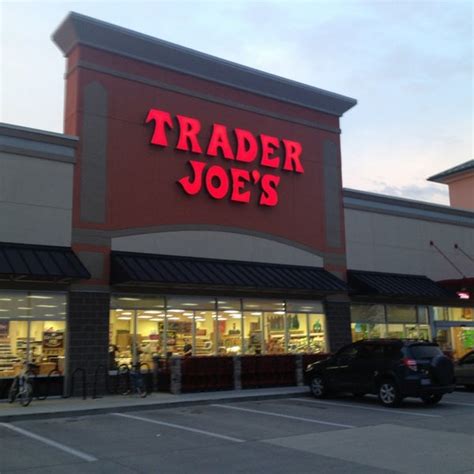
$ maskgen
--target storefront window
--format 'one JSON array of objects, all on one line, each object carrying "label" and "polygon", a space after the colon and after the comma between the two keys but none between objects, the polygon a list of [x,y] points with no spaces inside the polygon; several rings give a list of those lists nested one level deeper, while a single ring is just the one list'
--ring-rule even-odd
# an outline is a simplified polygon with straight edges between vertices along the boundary
[{"label": "storefront window", "polygon": [[194,312],[176,308],[167,308],[167,335],[166,352],[175,355],[192,355],[193,341],[193,328]]},{"label": "storefront window", "polygon": [[242,321],[241,300],[239,299],[224,298],[218,300],[217,326],[217,355],[234,355],[241,354],[242,350]]},{"label": "storefront window", "polygon": [[137,295],[131,294],[129,295],[112,295],[111,300],[111,309],[121,309],[125,310],[130,309],[147,309],[151,310],[156,309],[164,309],[165,302],[163,296],[146,295]]},{"label": "storefront window", "polygon": [[354,342],[365,339],[377,339],[386,337],[386,324],[377,324],[357,322],[351,324],[352,332],[352,338]]},{"label": "storefront window", "polygon": [[361,323],[359,322],[370,323],[385,323],[385,309],[384,305],[372,304],[367,305],[365,304],[357,304],[355,305],[351,305],[351,321],[355,323]]},{"label": "storefront window", "polygon": [[288,332],[288,352],[293,353],[302,353],[309,352],[309,339],[307,321],[307,314],[303,313],[289,313],[286,315]]},{"label": "storefront window", "polygon": [[326,332],[325,323],[325,319],[323,314],[308,314],[309,332],[309,343],[308,352],[314,353],[325,352],[327,351],[325,336]]},{"label": "storefront window", "polygon": [[65,340],[67,304],[66,294],[60,293],[52,293],[17,291],[1,291],[0,296],[0,377],[11,377],[16,375],[20,372],[23,362],[27,361],[36,364],[38,375],[48,375],[53,369],[63,374],[65,363]]},{"label": "storefront window", "polygon": [[30,355],[29,360],[39,366],[39,375],[48,375],[52,370],[56,369],[63,374],[65,367],[65,334],[66,324],[64,320],[51,320],[49,321],[31,321],[30,326]]},{"label": "storefront window", "polygon": [[118,367],[123,364],[129,365],[132,361],[133,349],[134,319],[135,311],[118,309],[119,310],[111,310],[109,330],[109,368],[112,369]]},{"label": "storefront window", "polygon": [[387,326],[387,330],[386,337],[391,338],[404,338],[408,337],[405,333],[405,325],[401,324],[388,324]]},{"label": "storefront window", "polygon": [[[110,343],[109,364],[111,368],[136,362],[151,364],[155,356],[185,356],[257,354],[275,354],[289,352],[320,352],[326,350],[325,333],[325,320],[321,303],[316,301],[285,301],[273,299],[246,299],[223,297],[161,296],[116,295],[112,297],[110,317]],[[290,313],[285,310],[286,304],[295,311]]]},{"label": "storefront window", "polygon": [[417,323],[417,313],[416,306],[400,305],[386,305],[387,315],[387,319],[388,323]]},{"label": "storefront window", "polygon": [[428,325],[423,324],[419,324],[418,327],[418,338],[420,339],[427,340],[431,340],[430,335],[430,329]]},{"label": "storefront window", "polygon": [[195,311],[195,337],[194,350],[193,354],[198,356],[201,355],[206,356],[214,354],[216,350],[214,332],[215,334],[215,312],[211,311]]},{"label": "storefront window", "polygon": [[393,338],[421,339],[430,340],[430,331],[428,323],[428,310],[426,306],[402,305],[360,304],[355,304],[351,306],[351,320],[352,340],[356,341],[364,339]]},{"label": "storefront window", "polygon": [[438,327],[436,331],[436,341],[444,352],[455,359],[460,359],[466,354],[474,349],[474,325],[470,326],[465,326],[455,325],[457,326]]},{"label": "storefront window", "polygon": [[425,306],[417,306],[417,311],[418,323],[428,325],[429,323],[429,317],[428,308]]},{"label": "storefront window", "polygon": [[284,353],[286,349],[285,331],[286,327],[285,318],[285,310],[278,310],[273,312],[264,312],[263,314],[265,323],[264,327],[265,341],[265,353],[272,354]]},{"label": "storefront window", "polygon": [[280,311],[285,310],[285,302],[281,300],[271,299],[253,299],[243,298],[243,309],[247,311]]},{"label": "storefront window", "polygon": [[151,367],[154,356],[162,354],[163,350],[164,326],[165,315],[163,309],[143,309],[135,311],[133,315],[136,319],[136,355],[140,363],[147,364]]},{"label": "storefront window", "polygon": [[438,321],[453,321],[474,322],[474,308],[466,307],[462,308],[444,307],[433,307],[434,319]]},{"label": "storefront window", "polygon": [[322,303],[318,301],[296,300],[287,300],[286,303],[286,311],[290,312],[301,313],[312,313],[323,314],[323,307]]},{"label": "storefront window", "polygon": [[28,359],[28,323],[24,321],[6,320],[3,317],[0,321],[0,377],[14,377],[20,370],[21,366],[21,362]]},{"label": "storefront window", "polygon": [[244,312],[244,350],[245,354],[262,354],[263,348],[263,331],[262,327],[263,313],[262,311],[252,311],[248,312]]}]

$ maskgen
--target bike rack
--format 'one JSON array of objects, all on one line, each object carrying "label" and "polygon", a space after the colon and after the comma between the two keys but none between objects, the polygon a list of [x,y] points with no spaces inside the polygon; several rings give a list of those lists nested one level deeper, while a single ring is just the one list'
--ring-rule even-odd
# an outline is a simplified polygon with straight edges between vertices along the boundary
[{"label": "bike rack", "polygon": [[[50,389],[50,378],[53,374],[57,374],[61,376],[62,374],[59,370],[55,368],[50,371],[46,379],[46,394],[44,395],[36,395],[36,399],[40,401],[43,401],[47,399],[49,395]],[[35,374],[34,382],[36,388],[36,376]]]},{"label": "bike rack", "polygon": [[[153,389],[153,381],[151,376],[150,378],[150,375],[152,372],[149,364],[145,362],[139,364],[139,371],[141,371],[141,367],[144,366],[146,366],[147,370],[146,376],[147,374],[145,386],[147,394],[148,393],[152,393]],[[151,390],[150,388],[151,386]]]},{"label": "bike rack", "polygon": [[81,375],[82,381],[82,397],[84,400],[87,398],[86,389],[86,373],[85,369],[78,367],[72,372],[70,382],[71,380],[69,394],[67,395],[63,395],[63,398],[70,398],[74,392],[75,375],[78,373],[82,374]]}]

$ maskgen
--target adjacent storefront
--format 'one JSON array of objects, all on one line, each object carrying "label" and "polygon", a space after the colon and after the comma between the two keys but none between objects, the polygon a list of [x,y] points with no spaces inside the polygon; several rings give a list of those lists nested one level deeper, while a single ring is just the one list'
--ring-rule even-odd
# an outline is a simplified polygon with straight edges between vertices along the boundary
[{"label": "adjacent storefront", "polygon": [[444,352],[448,353],[455,359],[459,359],[474,349],[474,323],[472,307],[450,307],[384,304],[351,304],[351,323],[352,337],[353,341],[372,338],[402,338],[432,340],[438,343]]},{"label": "adjacent storefront", "polygon": [[428,306],[384,304],[351,304],[351,323],[352,337],[353,341],[364,339],[395,338],[423,339],[427,340],[431,340],[431,333],[428,314]]},{"label": "adjacent storefront", "polygon": [[437,306],[432,308],[433,322],[432,326],[435,339],[443,350],[452,354],[454,358],[458,359],[474,349],[474,307],[441,307]]}]

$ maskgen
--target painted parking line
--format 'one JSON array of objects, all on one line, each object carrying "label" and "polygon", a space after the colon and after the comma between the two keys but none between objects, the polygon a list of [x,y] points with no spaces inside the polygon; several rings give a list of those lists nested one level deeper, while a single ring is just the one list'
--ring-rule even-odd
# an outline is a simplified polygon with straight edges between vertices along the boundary
[{"label": "painted parking line", "polygon": [[246,441],[245,440],[216,433],[198,429],[166,422],[155,420],[150,419],[138,416],[121,413],[112,413],[112,415],[141,421],[155,424],[172,428],[201,434],[229,441],[241,443]]},{"label": "painted parking line", "polygon": [[25,436],[33,439],[63,451],[67,453],[89,462],[93,462],[99,460],[93,456],[65,445],[39,435],[16,426],[9,423],[0,423],[0,427],[1,426],[19,433]]},{"label": "painted parking line", "polygon": [[327,405],[334,406],[354,408],[364,410],[375,411],[382,412],[388,414],[398,414],[410,416],[417,416],[433,418],[442,418],[442,415],[438,415],[409,411],[397,410],[389,408],[381,408],[369,407],[357,404],[342,403],[336,402],[331,402],[319,400],[304,399],[298,398],[289,398],[289,400]]},{"label": "painted parking line", "polygon": [[252,413],[278,417],[295,420],[313,423],[344,428],[354,428],[357,426],[324,421],[311,418],[307,418],[289,415],[278,413],[259,410],[250,409],[241,407],[237,407],[229,405],[217,404],[213,404],[209,406],[212,406],[232,410],[234,410]]},{"label": "painted parking line", "polygon": [[474,407],[474,404],[472,403],[458,402],[454,402],[442,401],[441,404],[446,405],[463,406],[465,406]]}]

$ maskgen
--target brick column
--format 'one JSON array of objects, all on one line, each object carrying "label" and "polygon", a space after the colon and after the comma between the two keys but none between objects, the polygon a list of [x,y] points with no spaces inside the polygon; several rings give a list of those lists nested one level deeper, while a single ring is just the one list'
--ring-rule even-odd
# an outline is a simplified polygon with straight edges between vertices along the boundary
[{"label": "brick column", "polygon": [[[82,368],[86,371],[87,394],[91,396],[95,370],[101,364],[108,370],[109,321],[109,314],[110,296],[108,292],[77,291],[70,291],[69,296],[67,331],[66,381],[65,386],[68,393],[71,382],[71,376],[75,369]],[[74,383],[74,395],[82,395],[82,381],[78,373]],[[102,369],[97,387],[97,393],[103,393],[105,383]]]},{"label": "brick column", "polygon": [[352,342],[351,329],[350,306],[349,302],[336,302],[326,301],[324,305],[325,306],[326,322],[330,352],[334,352],[344,345]]}]

